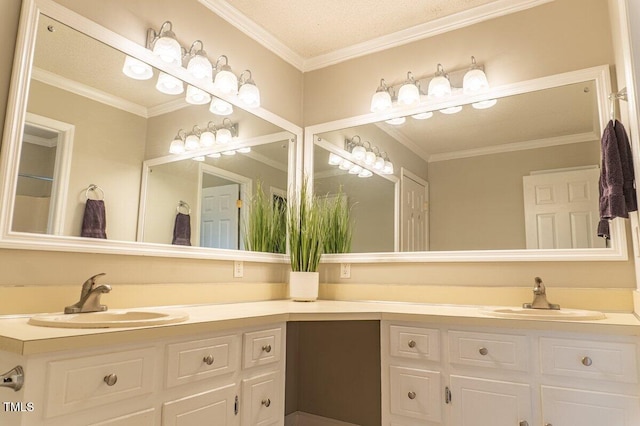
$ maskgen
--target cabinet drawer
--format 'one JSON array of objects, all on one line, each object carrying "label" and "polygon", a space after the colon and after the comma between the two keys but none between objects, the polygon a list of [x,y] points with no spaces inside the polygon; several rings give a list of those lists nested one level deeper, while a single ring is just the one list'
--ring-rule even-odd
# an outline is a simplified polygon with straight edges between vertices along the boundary
[{"label": "cabinet drawer", "polygon": [[97,423],[93,423],[88,426],[133,426],[131,425],[140,426],[153,426],[155,423],[155,411],[154,407],[149,409],[133,413]]},{"label": "cabinet drawer", "polygon": [[167,387],[170,387],[236,371],[238,363],[238,348],[239,338],[234,335],[172,344],[167,345]]},{"label": "cabinet drawer", "polygon": [[529,351],[529,341],[526,336],[516,335],[449,331],[449,348],[450,362],[465,365],[523,371],[527,371]]},{"label": "cabinet drawer", "polygon": [[235,401],[237,393],[235,384],[229,384],[229,385],[176,400],[164,403],[162,407],[162,426],[198,425],[223,426],[234,424],[234,420],[237,406]]},{"label": "cabinet drawer", "polygon": [[282,420],[283,415],[282,398],[280,388],[279,371],[270,373],[243,380],[242,385],[241,415],[242,425],[251,426],[261,426],[270,425]]},{"label": "cabinet drawer", "polygon": [[423,328],[391,325],[389,329],[390,333],[390,356],[436,361],[440,361],[440,334],[439,330]]},{"label": "cabinet drawer", "polygon": [[154,384],[155,348],[147,348],[136,350],[126,351],[51,362],[47,365],[48,375],[46,391],[46,415],[49,417],[120,401],[153,392]]},{"label": "cabinet drawer", "polygon": [[626,383],[638,383],[637,370],[636,345],[632,343],[607,342],[550,338],[540,338],[541,368],[543,373],[556,375],[603,380]]},{"label": "cabinet drawer", "polygon": [[254,332],[244,333],[243,344],[243,367],[246,368],[278,362],[281,357],[281,350],[282,328],[273,328],[275,329],[263,330]]},{"label": "cabinet drawer", "polygon": [[389,384],[390,388],[390,410],[392,414],[428,421],[437,422],[441,421],[441,373],[439,372],[419,369],[390,366],[390,380]]}]

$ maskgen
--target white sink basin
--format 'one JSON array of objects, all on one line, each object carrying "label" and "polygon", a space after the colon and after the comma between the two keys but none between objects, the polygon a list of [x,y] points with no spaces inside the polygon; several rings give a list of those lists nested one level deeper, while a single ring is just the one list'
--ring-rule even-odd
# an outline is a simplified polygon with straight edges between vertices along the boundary
[{"label": "white sink basin", "polygon": [[553,310],[524,308],[520,307],[498,307],[494,308],[480,309],[480,313],[493,317],[517,319],[515,318],[530,319],[567,320],[598,320],[607,318],[602,312],[585,310],[567,309]]},{"label": "white sink basin", "polygon": [[82,313],[74,314],[65,314],[61,313],[36,315],[30,318],[28,324],[47,327],[68,328],[104,328],[127,327],[137,327],[178,323],[188,319],[188,314],[177,312],[151,311],[108,310],[103,312]]}]

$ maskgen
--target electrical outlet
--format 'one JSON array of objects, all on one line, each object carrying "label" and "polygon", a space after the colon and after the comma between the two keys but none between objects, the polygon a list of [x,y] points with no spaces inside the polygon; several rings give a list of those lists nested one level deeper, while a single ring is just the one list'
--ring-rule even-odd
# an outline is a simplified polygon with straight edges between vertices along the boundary
[{"label": "electrical outlet", "polygon": [[341,263],[340,270],[340,278],[350,278],[351,276],[351,272],[350,267],[351,267],[350,263]]},{"label": "electrical outlet", "polygon": [[243,276],[243,261],[234,261],[234,267],[233,274],[234,278],[242,278]]}]

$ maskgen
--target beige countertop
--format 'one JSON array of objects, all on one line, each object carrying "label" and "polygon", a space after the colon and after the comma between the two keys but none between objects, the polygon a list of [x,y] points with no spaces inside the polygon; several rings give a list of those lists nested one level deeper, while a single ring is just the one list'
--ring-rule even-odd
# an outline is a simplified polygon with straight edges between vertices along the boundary
[{"label": "beige countertop", "polygon": [[[585,321],[537,319],[513,319],[495,318],[483,313],[480,306],[467,306],[368,301],[334,301],[296,302],[285,300],[273,300],[257,302],[167,307],[157,308],[164,311],[181,311],[189,314],[189,319],[181,323],[146,327],[84,329],[41,327],[28,324],[29,316],[0,318],[0,350],[23,355],[28,355],[74,349],[89,348],[115,344],[143,342],[161,338],[176,337],[216,330],[264,324],[269,322],[288,321],[380,320],[416,321],[434,324],[453,324],[457,325],[579,332],[640,336],[640,320],[632,313],[606,313],[606,319]],[[134,310],[154,310],[148,308]]]}]

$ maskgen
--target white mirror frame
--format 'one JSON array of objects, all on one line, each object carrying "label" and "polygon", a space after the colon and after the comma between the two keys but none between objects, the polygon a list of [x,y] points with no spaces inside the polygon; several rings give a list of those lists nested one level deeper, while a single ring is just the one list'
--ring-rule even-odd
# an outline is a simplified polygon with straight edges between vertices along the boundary
[{"label": "white mirror frame", "polygon": [[[309,178],[309,184],[313,189],[313,155],[314,141],[317,134],[363,125],[431,110],[437,110],[457,105],[463,105],[490,99],[499,98],[591,80],[595,81],[600,127],[604,129],[609,119],[608,96],[611,92],[611,85],[609,65],[594,67],[505,85],[491,89],[490,93],[471,97],[459,96],[410,107],[395,107],[386,113],[371,113],[311,126],[305,128],[304,159],[304,172]],[[624,219],[614,219],[611,224],[612,234],[612,246],[608,248],[574,249],[529,249],[507,250],[442,251],[367,253],[325,254],[322,258],[323,263],[409,262],[490,262],[523,261],[623,261],[628,260],[626,232]]]},{"label": "white mirror frame", "polygon": [[[166,64],[147,49],[50,0],[23,0],[15,52],[0,161],[0,174],[2,181],[0,188],[0,200],[2,207],[0,214],[0,248],[131,255],[249,261],[273,263],[288,263],[288,255],[244,251],[168,245],[127,241],[100,240],[87,238],[13,232],[11,226],[23,130],[26,116],[26,107],[39,15],[44,14],[69,26],[128,55],[141,60],[192,85],[214,94],[212,82],[202,83],[191,76],[185,69]],[[302,128],[261,107],[250,110],[252,114],[270,122],[295,136],[295,148],[290,151],[289,191],[298,191],[302,177]],[[242,108],[234,98],[218,96],[228,102]]]}]

